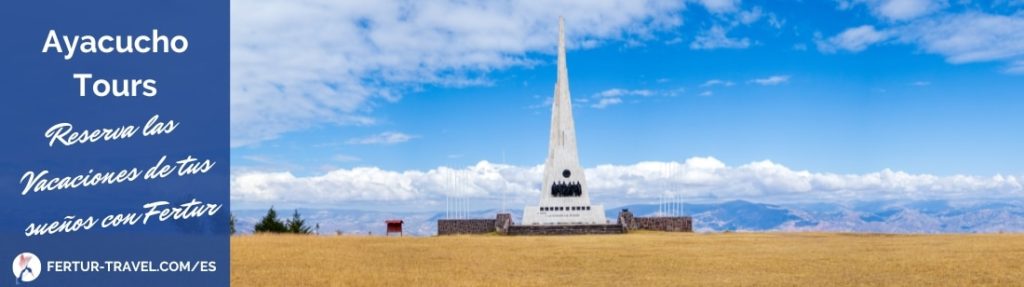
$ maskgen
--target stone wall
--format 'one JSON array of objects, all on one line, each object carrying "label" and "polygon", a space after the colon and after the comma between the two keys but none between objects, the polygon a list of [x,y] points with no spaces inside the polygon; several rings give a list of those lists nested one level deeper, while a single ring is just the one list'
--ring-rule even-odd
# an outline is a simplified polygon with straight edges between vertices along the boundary
[{"label": "stone wall", "polygon": [[440,219],[437,223],[438,235],[473,234],[484,234],[493,232],[510,235],[569,235],[592,234],[618,234],[625,233],[631,230],[645,230],[675,232],[692,232],[692,218],[683,216],[669,217],[635,217],[627,210],[620,212],[617,224],[575,225],[515,225],[510,214],[506,213],[498,213],[495,219]]},{"label": "stone wall", "polygon": [[638,217],[634,218],[635,229],[644,230],[679,232],[692,232],[692,217],[674,216],[676,217]]},{"label": "stone wall", "polygon": [[630,230],[649,230],[656,231],[679,232],[692,232],[692,218],[687,216],[652,217],[634,217],[632,213],[628,211],[621,211],[619,217],[619,223],[624,225]]},{"label": "stone wall", "polygon": [[510,226],[514,225],[514,222],[512,220],[511,214],[507,213],[501,213],[497,214],[494,226],[495,230],[500,234],[508,234],[508,230]]},{"label": "stone wall", "polygon": [[438,235],[472,234],[481,234],[495,232],[496,223],[496,219],[440,219],[437,223],[437,227]]},{"label": "stone wall", "polygon": [[624,226],[628,230],[632,230],[636,229],[634,221],[634,217],[632,213],[626,209],[623,209],[619,214],[617,221],[617,223]]},{"label": "stone wall", "polygon": [[594,234],[619,234],[627,232],[620,224],[599,224],[597,225],[513,225],[508,228],[508,235],[571,235]]}]

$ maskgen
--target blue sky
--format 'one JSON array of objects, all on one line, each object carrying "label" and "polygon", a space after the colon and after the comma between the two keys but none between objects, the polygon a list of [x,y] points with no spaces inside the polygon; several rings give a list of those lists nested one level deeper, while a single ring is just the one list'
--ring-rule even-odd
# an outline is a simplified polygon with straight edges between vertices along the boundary
[{"label": "blue sky", "polygon": [[[343,3],[323,9],[301,1],[254,1],[233,6],[232,162],[234,202],[256,205],[287,197],[289,186],[303,186],[329,193],[324,181],[351,188],[382,185],[373,180],[428,181],[406,178],[411,170],[428,174],[442,166],[465,170],[470,183],[487,174],[473,169],[496,169],[503,182],[513,182],[511,168],[527,174],[545,159],[555,65],[557,15],[566,15],[570,82],[582,164],[589,169],[605,165],[638,172],[641,162],[676,163],[665,167],[685,178],[706,158],[734,171],[746,170],[760,183],[738,188],[717,188],[729,197],[785,201],[786,187],[773,187],[757,168],[767,163],[788,173],[865,178],[890,171],[921,181],[914,187],[881,184],[869,187],[853,184],[819,190],[823,179],[808,179],[810,188],[791,188],[825,201],[843,193],[845,201],[890,198],[887,187],[904,196],[927,189],[946,197],[1020,195],[1019,177],[1024,173],[1021,125],[1024,121],[1024,2],[871,1],[706,1],[557,2],[546,8],[529,3],[473,4],[440,2],[424,4],[393,3],[371,4]],[[323,196],[328,203],[439,200],[447,191],[412,188],[383,197],[355,193]],[[524,202],[532,202],[530,182],[473,185],[465,196],[486,198],[515,188]],[[384,175],[359,184],[330,176],[357,175],[357,167],[372,168]],[[606,193],[646,188],[651,181],[607,188]],[[676,186],[704,186],[708,183],[679,180]],[[481,160],[505,165],[480,167]],[[609,194],[605,199],[627,201]]]}]

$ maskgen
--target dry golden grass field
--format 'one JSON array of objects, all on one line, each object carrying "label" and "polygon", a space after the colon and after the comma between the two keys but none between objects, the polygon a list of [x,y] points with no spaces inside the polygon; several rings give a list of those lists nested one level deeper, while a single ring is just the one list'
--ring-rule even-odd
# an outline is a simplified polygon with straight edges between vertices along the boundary
[{"label": "dry golden grass field", "polygon": [[944,235],[893,235],[802,233],[749,233],[691,234],[646,232],[616,235],[528,237],[486,236],[412,237],[397,238],[343,236],[327,237],[285,235],[235,236],[231,243],[231,282],[233,286],[620,286],[682,286],[686,285],[771,286],[1024,286],[1024,234]]}]

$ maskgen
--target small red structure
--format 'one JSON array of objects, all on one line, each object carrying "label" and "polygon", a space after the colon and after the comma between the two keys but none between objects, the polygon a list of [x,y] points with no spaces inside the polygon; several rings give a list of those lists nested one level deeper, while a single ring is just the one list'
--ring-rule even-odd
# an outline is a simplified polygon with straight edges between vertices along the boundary
[{"label": "small red structure", "polygon": [[399,233],[399,235],[403,237],[402,226],[404,222],[405,221],[396,219],[394,220],[386,220],[387,227],[386,236],[390,235],[392,233]]}]

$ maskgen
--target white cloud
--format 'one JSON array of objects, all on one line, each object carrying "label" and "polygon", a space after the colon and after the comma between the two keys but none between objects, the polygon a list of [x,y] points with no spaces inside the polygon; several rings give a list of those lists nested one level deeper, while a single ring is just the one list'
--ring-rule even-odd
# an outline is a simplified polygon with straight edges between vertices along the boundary
[{"label": "white cloud", "polygon": [[623,103],[623,97],[647,97],[659,95],[672,96],[681,91],[680,89],[668,91],[658,91],[643,89],[638,89],[634,90],[626,89],[613,88],[594,94],[593,97],[596,102],[590,106],[593,108],[602,109],[606,107]]},{"label": "white cloud", "polygon": [[747,25],[751,24],[759,20],[763,15],[763,10],[759,7],[756,6],[746,11],[741,11],[737,16],[737,20],[742,24]]},{"label": "white cloud", "polygon": [[698,3],[706,8],[709,12],[716,13],[724,13],[733,12],[737,10],[741,4],[741,0],[690,0]]},{"label": "white cloud", "polygon": [[548,97],[544,97],[544,100],[538,103],[530,105],[526,108],[532,109],[535,109],[548,108],[552,105],[553,101],[553,97],[551,96],[546,96]]},{"label": "white cloud", "polygon": [[417,137],[399,132],[383,132],[378,134],[377,134],[366,137],[360,138],[354,138],[345,142],[351,144],[394,144],[399,143],[406,142]]},{"label": "white cloud", "polygon": [[1024,74],[1024,60],[1020,60],[1012,63],[1007,67],[1006,72],[1014,74]]},{"label": "white cloud", "polygon": [[978,12],[964,12],[956,14],[943,14],[919,19],[880,30],[868,25],[850,28],[832,38],[816,40],[819,50],[827,54],[841,50],[859,52],[874,44],[890,40],[894,42],[914,45],[926,53],[941,55],[950,63],[955,64],[995,61],[1006,61],[1010,65],[1005,71],[1012,74],[1021,69],[1013,64],[1024,60],[1024,12],[1011,15],[1001,15]]},{"label": "white cloud", "polygon": [[707,90],[699,94],[701,96],[712,96],[713,94],[713,92],[709,90]]},{"label": "white cloud", "polygon": [[837,35],[825,40],[817,38],[816,43],[819,50],[826,53],[832,53],[838,50],[844,50],[852,52],[859,52],[874,44],[885,40],[890,37],[890,33],[886,31],[879,31],[870,25],[865,25],[857,27],[850,28]]},{"label": "white cloud", "polygon": [[234,3],[231,8],[231,40],[232,146],[241,146],[275,138],[285,133],[324,124],[345,125],[369,125],[375,122],[371,114],[376,105],[400,100],[402,94],[423,85],[461,86],[487,84],[487,72],[549,60],[527,56],[535,53],[552,53],[555,48],[558,15],[565,16],[570,47],[592,47],[608,41],[653,37],[653,32],[681,25],[682,2],[665,0],[549,1],[476,2],[454,1],[410,1],[386,0],[369,2],[296,0],[255,0]]},{"label": "white cloud", "polygon": [[947,1],[943,0],[855,0],[851,1],[840,1],[840,9],[848,9],[858,4],[865,4],[875,16],[890,21],[900,21],[909,20],[930,14],[940,10],[948,6]]},{"label": "white cloud", "polygon": [[717,79],[712,79],[707,81],[700,85],[700,87],[707,88],[707,87],[722,86],[726,86],[726,87],[735,85],[734,84],[734,83],[730,81]]},{"label": "white cloud", "polygon": [[696,50],[702,49],[706,50],[722,48],[743,49],[750,46],[750,40],[746,38],[729,38],[727,34],[728,31],[720,25],[713,25],[710,29],[703,31],[695,37],[694,41],[690,43],[690,48]]},{"label": "white cloud", "polygon": [[605,98],[610,97],[635,96],[650,96],[655,93],[650,90],[643,89],[639,90],[633,90],[613,88],[614,89],[609,89],[595,94],[595,97]]},{"label": "white cloud", "polygon": [[776,75],[765,78],[752,79],[748,82],[764,86],[771,86],[786,83],[789,81],[790,77],[789,75]]},{"label": "white cloud", "polygon": [[997,60],[1020,59],[1024,54],[1024,13],[1011,16],[997,15],[974,12],[969,12],[955,15],[949,15],[922,20],[903,27],[895,28],[901,41],[918,45],[924,51],[945,56],[947,61],[954,64]]},{"label": "white cloud", "polygon": [[768,14],[768,22],[770,26],[776,29],[780,29],[785,25],[786,21],[785,19],[780,18],[773,13]]},{"label": "white cloud", "polygon": [[475,165],[461,169],[442,167],[425,171],[389,171],[374,167],[360,167],[349,169],[339,169],[320,175],[301,177],[288,172],[248,172],[233,176],[231,186],[233,203],[243,204],[282,204],[286,203],[315,205],[315,206],[344,204],[349,201],[385,201],[435,199],[447,196],[474,197],[485,197],[501,192],[508,192],[518,194],[536,194],[531,185],[540,185],[531,179],[540,177],[542,166],[526,168],[494,164],[484,161]]},{"label": "white cloud", "polygon": [[880,15],[890,20],[907,20],[926,15],[944,8],[948,4],[944,1],[922,0],[885,0],[880,3],[873,9],[877,15]]},{"label": "white cloud", "polygon": [[[691,199],[742,199],[760,201],[861,201],[895,199],[923,199],[1018,198],[1024,195],[1021,179],[1015,176],[995,175],[991,177],[963,175],[939,176],[927,174],[914,174],[886,169],[864,174],[840,174],[795,170],[770,161],[760,161],[737,166],[729,166],[712,157],[695,157],[682,162],[641,162],[630,165],[600,165],[585,170],[589,190],[597,202],[634,203],[655,198],[667,193],[675,193]],[[288,172],[245,172],[234,175],[231,182],[233,204],[248,205],[294,204],[315,206],[330,205],[338,206],[355,201],[410,201],[419,202],[442,199],[448,196],[494,199],[505,194],[516,202],[535,202],[539,189],[543,165],[520,167],[482,161],[474,165],[456,169],[441,167],[429,170],[390,171],[372,167],[333,170],[320,175],[301,177]]]},{"label": "white cloud", "polygon": [[620,104],[622,103],[622,99],[620,98],[615,97],[613,98],[600,98],[597,103],[596,103],[590,106],[598,109],[602,109],[609,106]]},{"label": "white cloud", "polygon": [[356,162],[361,160],[360,158],[355,156],[342,154],[338,154],[332,157],[332,159],[339,162]]}]

